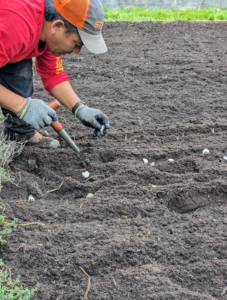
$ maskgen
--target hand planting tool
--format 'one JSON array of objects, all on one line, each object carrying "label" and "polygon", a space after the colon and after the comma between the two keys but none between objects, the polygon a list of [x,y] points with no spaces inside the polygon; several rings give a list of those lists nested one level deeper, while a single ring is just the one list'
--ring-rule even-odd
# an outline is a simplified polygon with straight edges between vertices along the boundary
[{"label": "hand planting tool", "polygon": [[[63,128],[62,124],[57,120],[51,123],[52,128],[60,135],[73,150],[78,153],[80,152],[80,150],[75,143]],[[49,106],[55,110],[57,110],[60,106],[60,105],[59,101],[55,99],[48,103],[48,107]]]}]

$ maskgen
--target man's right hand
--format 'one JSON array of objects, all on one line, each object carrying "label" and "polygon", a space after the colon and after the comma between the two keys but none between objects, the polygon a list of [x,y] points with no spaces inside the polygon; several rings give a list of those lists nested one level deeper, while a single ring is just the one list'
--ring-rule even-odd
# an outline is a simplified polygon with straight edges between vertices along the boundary
[{"label": "man's right hand", "polygon": [[39,99],[33,99],[29,97],[29,98],[26,99],[26,103],[25,104],[17,115],[20,119],[22,119],[27,123],[31,125],[36,129],[39,129],[45,126],[47,126],[51,124],[53,120],[57,120],[57,116],[55,110],[48,106],[43,100]]}]

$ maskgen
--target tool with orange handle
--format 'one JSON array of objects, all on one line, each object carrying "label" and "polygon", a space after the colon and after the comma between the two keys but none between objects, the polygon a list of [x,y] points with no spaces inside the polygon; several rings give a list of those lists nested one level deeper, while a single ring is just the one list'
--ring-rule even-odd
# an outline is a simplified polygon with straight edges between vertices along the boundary
[{"label": "tool with orange handle", "polygon": [[[53,121],[51,124],[52,128],[62,137],[75,152],[79,153],[80,151],[80,150],[75,143],[63,128],[62,124],[57,120],[58,121]],[[48,107],[49,106],[55,110],[57,110],[60,106],[60,105],[59,101],[55,99],[48,103]]]}]

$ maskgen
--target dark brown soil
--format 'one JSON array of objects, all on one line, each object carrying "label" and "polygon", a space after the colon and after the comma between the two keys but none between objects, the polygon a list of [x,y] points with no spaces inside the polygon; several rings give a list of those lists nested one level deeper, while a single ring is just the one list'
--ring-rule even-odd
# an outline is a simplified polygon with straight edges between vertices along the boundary
[{"label": "dark brown soil", "polygon": [[[88,285],[88,278],[83,270],[90,276],[91,284],[87,300],[161,300],[190,300],[227,299],[227,161],[223,158],[227,153],[227,95],[226,48],[227,24],[157,23],[106,23],[104,34],[109,50],[107,55],[93,56],[84,49],[80,55],[65,57],[64,66],[71,78],[73,86],[81,98],[91,106],[102,109],[110,118],[111,130],[107,136],[96,139],[92,138],[92,130],[85,127],[68,111],[62,107],[58,111],[60,121],[82,151],[79,156],[69,148],[50,127],[47,132],[61,141],[61,148],[54,150],[26,147],[23,152],[11,165],[11,169],[21,179],[19,186],[5,184],[1,193],[1,201],[6,204],[8,219],[19,218],[18,225],[0,252],[6,265],[11,268],[12,275],[21,274],[23,283],[32,288],[39,281],[42,287],[33,299],[52,300],[82,300]],[[39,80],[35,77],[35,96],[50,101],[51,97],[45,93]],[[91,176],[88,180],[81,176],[87,169]],[[28,202],[28,195],[33,195],[36,201]],[[205,148],[209,149],[210,155],[202,155]],[[87,198],[88,193],[94,193],[94,198]],[[31,222],[38,222],[42,224],[23,225]],[[144,163],[143,158],[148,159],[148,164]]]}]

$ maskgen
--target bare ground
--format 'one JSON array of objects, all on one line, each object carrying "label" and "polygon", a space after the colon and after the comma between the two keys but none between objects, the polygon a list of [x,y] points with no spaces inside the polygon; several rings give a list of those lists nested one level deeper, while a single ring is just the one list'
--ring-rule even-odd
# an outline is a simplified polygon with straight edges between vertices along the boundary
[{"label": "bare ground", "polygon": [[[6,265],[11,269],[12,275],[21,274],[23,283],[30,287],[40,281],[41,287],[33,299],[52,300],[82,300],[88,285],[88,278],[84,271],[90,276],[90,287],[87,300],[132,300],[153,299],[222,300],[227,299],[227,229],[227,162],[223,157],[227,155],[226,57],[227,53],[226,40],[227,35],[226,24],[198,23],[119,23],[106,23],[104,34],[109,50],[107,54],[95,57],[85,50],[78,56],[67,56],[64,61],[65,70],[70,74],[72,84],[82,99],[91,106],[102,109],[110,118],[111,130],[107,136],[96,139],[92,138],[92,131],[84,127],[62,106],[58,112],[60,121],[82,151],[79,156],[69,148],[52,129],[48,128],[46,133],[60,140],[61,148],[54,150],[26,147],[21,155],[17,157],[10,166],[20,180],[19,185],[5,184],[1,193],[1,201],[6,204],[9,220],[15,217],[19,219],[18,225],[9,238],[8,243],[0,248],[0,253]],[[35,76],[35,96],[50,101],[51,97],[44,92],[39,79]],[[81,174],[87,169],[92,177],[85,179]],[[34,195],[35,201],[27,202],[28,195]],[[206,148],[210,150],[209,156],[201,152]],[[93,198],[86,197],[90,193],[94,194]],[[144,163],[143,158],[148,159],[148,164]]]}]

